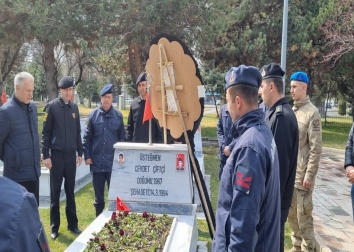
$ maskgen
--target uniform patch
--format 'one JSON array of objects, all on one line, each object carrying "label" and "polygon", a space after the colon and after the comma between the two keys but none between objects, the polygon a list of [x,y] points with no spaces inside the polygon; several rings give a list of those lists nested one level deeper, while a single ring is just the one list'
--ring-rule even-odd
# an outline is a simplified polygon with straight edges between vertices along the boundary
[{"label": "uniform patch", "polygon": [[245,192],[243,193],[249,194],[252,185],[253,175],[254,177],[254,172],[251,170],[242,166],[238,166],[237,168],[235,182],[235,188],[240,191]]},{"label": "uniform patch", "polygon": [[46,111],[44,114],[44,119],[42,120],[46,121],[48,114]]},{"label": "uniform patch", "polygon": [[74,119],[75,119],[76,116],[75,113],[72,113],[73,120]]},{"label": "uniform patch", "polygon": [[276,112],[277,114],[281,114],[282,112],[282,105],[280,105],[276,107]]},{"label": "uniform patch", "polygon": [[320,120],[318,119],[314,119],[312,122],[313,130],[316,131],[320,131]]}]

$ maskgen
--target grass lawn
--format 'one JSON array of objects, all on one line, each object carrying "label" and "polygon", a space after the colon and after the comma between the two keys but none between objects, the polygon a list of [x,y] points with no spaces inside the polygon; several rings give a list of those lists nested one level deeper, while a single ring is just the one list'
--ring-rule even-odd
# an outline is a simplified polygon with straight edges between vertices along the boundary
[{"label": "grass lawn", "polygon": [[[59,236],[55,241],[51,240],[49,236],[50,234],[49,209],[40,209],[40,215],[46,231],[52,251],[64,251],[74,240],[76,236],[67,231],[67,224],[65,214],[65,201],[63,201],[60,208],[61,214],[61,226],[59,230]],[[94,199],[94,194],[91,182],[90,183],[77,192],[76,195],[77,213],[79,221],[79,228],[83,230],[95,219],[95,210],[92,204]],[[219,183],[218,178],[218,169],[219,165],[217,155],[217,147],[203,147],[206,174],[211,175],[211,179],[210,183],[211,189],[211,200],[214,212],[216,210]],[[323,146],[341,149],[345,149],[345,145],[351,125],[347,127],[343,128],[327,126],[323,128]],[[216,125],[217,121],[216,114],[206,114],[202,121],[202,136],[209,138],[216,138]],[[199,235],[198,240],[203,240],[208,242],[208,247],[210,252],[211,246],[211,241],[206,221],[202,220],[198,220],[198,229]],[[291,249],[290,233],[291,231],[288,225],[286,225],[286,232],[285,249]],[[81,116],[87,116],[91,110],[80,105],[79,108]],[[123,110],[124,123],[126,124],[129,110]],[[40,133],[43,118],[39,116],[39,121]],[[39,108],[38,111],[42,111],[43,109]],[[107,200],[107,192],[105,197]]]}]

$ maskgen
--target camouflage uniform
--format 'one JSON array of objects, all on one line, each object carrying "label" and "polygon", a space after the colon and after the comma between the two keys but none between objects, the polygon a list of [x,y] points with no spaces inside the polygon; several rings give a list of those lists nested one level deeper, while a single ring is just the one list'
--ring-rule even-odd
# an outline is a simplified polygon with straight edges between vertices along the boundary
[{"label": "camouflage uniform", "polygon": [[[321,118],[317,108],[311,103],[309,97],[303,99],[294,103],[293,109],[297,118],[299,130],[299,146],[295,184],[295,188],[291,206],[288,218],[288,221],[292,230],[291,238],[295,251],[314,251],[315,247],[314,232],[312,213],[313,206],[312,199],[312,193],[314,188],[315,178],[318,170],[321,151],[322,151],[322,139]],[[308,190],[302,184],[305,177],[308,181],[312,181],[312,188]]]}]

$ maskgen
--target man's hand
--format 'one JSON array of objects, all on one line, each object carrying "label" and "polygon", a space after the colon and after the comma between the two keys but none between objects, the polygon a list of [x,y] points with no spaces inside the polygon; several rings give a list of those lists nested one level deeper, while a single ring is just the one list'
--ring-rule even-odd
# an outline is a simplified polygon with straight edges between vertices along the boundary
[{"label": "man's hand", "polygon": [[92,162],[91,158],[87,159],[85,161],[86,166],[87,165],[91,165],[92,163]]},{"label": "man's hand", "polygon": [[231,154],[229,146],[227,146],[224,148],[224,152],[225,156],[230,156],[230,152]]},{"label": "man's hand", "polygon": [[310,181],[305,178],[303,181],[303,187],[307,189],[311,189],[313,184],[312,181]]},{"label": "man's hand", "polygon": [[351,170],[350,171],[348,177],[348,181],[353,184],[354,184],[354,169],[353,169]]},{"label": "man's hand", "polygon": [[46,168],[51,169],[52,167],[52,163],[50,158],[46,158],[48,159],[44,159],[43,162]]},{"label": "man's hand", "polygon": [[76,165],[77,167],[81,165],[82,159],[81,155],[80,157],[79,155],[76,159]]},{"label": "man's hand", "polygon": [[349,174],[353,169],[354,171],[354,167],[352,166],[347,166],[345,171],[346,173],[347,178],[349,178]]}]

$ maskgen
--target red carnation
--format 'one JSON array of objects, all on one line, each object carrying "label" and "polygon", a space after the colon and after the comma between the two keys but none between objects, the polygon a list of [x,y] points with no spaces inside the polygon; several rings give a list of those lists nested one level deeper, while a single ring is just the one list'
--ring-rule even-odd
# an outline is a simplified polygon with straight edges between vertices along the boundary
[{"label": "red carnation", "polygon": [[130,211],[124,211],[124,216],[128,216],[129,212]]},{"label": "red carnation", "polygon": [[104,251],[106,248],[105,244],[103,242],[100,246],[101,251]]},{"label": "red carnation", "polygon": [[151,216],[150,219],[151,222],[154,222],[155,219],[154,216]]},{"label": "red carnation", "polygon": [[124,231],[125,230],[121,229],[120,228],[119,233],[122,237],[124,235]]},{"label": "red carnation", "polygon": [[148,216],[147,212],[145,211],[144,211],[142,216],[143,218],[147,218]]},{"label": "red carnation", "polygon": [[94,240],[95,242],[99,242],[99,237],[96,236]]},{"label": "red carnation", "polygon": [[114,220],[116,219],[116,212],[113,212],[111,216],[111,219]]},{"label": "red carnation", "polygon": [[109,231],[110,235],[113,235],[114,232],[111,230]]}]

